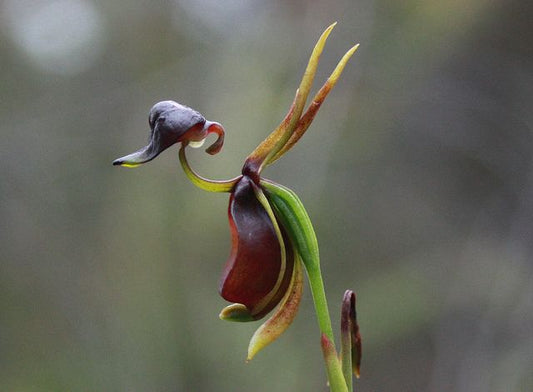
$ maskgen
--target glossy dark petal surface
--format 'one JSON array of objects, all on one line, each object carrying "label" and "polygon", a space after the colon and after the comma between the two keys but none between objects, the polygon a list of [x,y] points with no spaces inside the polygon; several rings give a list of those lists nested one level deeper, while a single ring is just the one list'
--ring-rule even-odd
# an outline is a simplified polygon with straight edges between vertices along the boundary
[{"label": "glossy dark petal surface", "polygon": [[[268,214],[255,195],[253,182],[247,177],[243,177],[236,186],[230,198],[230,203],[228,212],[232,239],[232,248],[230,256],[225,266],[220,284],[220,293],[223,298],[229,301],[243,304],[250,309],[255,318],[260,318],[274,308],[286,290],[292,273],[293,261],[292,253],[287,253],[286,271],[282,271],[281,247],[273,224]],[[283,273],[281,285],[273,292],[282,272]],[[263,300],[267,297],[271,297],[265,305]]]}]

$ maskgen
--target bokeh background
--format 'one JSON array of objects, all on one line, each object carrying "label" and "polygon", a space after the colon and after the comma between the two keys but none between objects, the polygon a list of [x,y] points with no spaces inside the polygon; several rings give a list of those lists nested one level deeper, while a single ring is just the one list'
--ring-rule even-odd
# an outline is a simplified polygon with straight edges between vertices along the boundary
[{"label": "bokeh background", "polygon": [[358,391],[533,391],[533,133],[532,2],[513,0],[437,0],[252,1],[178,0],[172,1],[2,0],[0,4],[0,391],[326,391],[317,325],[308,289],[293,327],[249,364],[243,363],[248,341],[258,324],[234,324],[218,320],[219,310],[227,304],[217,294],[218,279],[230,249],[226,195],[204,193],[190,184],[179,168],[176,147],[135,171],[111,166],[111,161],[146,144],[148,111],[157,100],[174,99],[225,125],[227,136],[224,150],[214,158],[195,150],[189,157],[199,172],[218,179],[238,175],[243,159],[284,116],[316,39],[329,23],[339,21],[322,55],[315,90],[351,45],[362,43],[307,134],[293,151],[264,174],[294,189],[306,205],[318,234],[327,292],[337,331],[342,294],[347,287],[356,290],[365,351]]}]

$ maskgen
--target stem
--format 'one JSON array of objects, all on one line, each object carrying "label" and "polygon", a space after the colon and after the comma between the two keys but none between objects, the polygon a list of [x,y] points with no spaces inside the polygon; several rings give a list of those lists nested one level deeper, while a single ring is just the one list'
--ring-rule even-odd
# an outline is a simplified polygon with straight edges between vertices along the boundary
[{"label": "stem", "polygon": [[322,333],[323,333],[331,340],[334,346],[334,339],[331,321],[323,282],[320,269],[311,268],[313,269],[307,269],[308,278],[313,299],[318,321],[319,327]]},{"label": "stem", "polygon": [[342,370],[341,364],[337,357],[330,316],[322,278],[320,268],[307,269],[308,276],[316,313],[320,330],[330,341],[332,349],[335,354],[333,357],[328,357],[324,352],[326,368],[330,385],[331,392],[348,392],[348,390]]},{"label": "stem", "polygon": [[321,345],[327,370],[330,389],[332,391],[344,391],[348,392],[341,369],[338,365],[339,362],[335,348],[332,341],[323,333],[321,336]]},{"label": "stem", "polygon": [[313,227],[305,208],[295,193],[289,189],[273,182],[262,179],[261,186],[265,189],[267,197],[274,207],[280,220],[295,244],[298,251],[306,268],[315,307],[319,328],[323,336],[328,340],[326,350],[323,339],[322,344],[326,368],[330,385],[331,392],[348,392],[342,371],[341,365],[336,353],[332,328],[320,267],[318,245]]}]

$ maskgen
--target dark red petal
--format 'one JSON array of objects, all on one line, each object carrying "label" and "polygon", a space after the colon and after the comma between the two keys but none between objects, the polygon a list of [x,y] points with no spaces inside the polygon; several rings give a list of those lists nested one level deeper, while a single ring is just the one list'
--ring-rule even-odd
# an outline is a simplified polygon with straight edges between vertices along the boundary
[{"label": "dark red petal", "polygon": [[[231,196],[228,213],[229,217],[232,241],[232,247],[230,257],[226,263],[220,283],[220,295],[228,301],[244,304],[256,319],[260,318],[273,309],[280,300],[288,285],[292,273],[293,261],[292,254],[288,255],[285,271],[281,271],[282,267],[281,247],[273,224],[268,214],[257,198],[254,191],[255,184],[246,175],[237,184]],[[275,293],[272,292],[282,272],[283,272],[283,281]],[[268,296],[272,298],[266,303],[260,303]]]},{"label": "dark red petal", "polygon": [[294,258],[293,247],[289,245],[289,240],[282,227],[280,227],[282,232],[285,245],[286,255],[286,265],[282,281],[278,289],[274,295],[262,309],[255,309],[252,311],[253,315],[256,320],[263,318],[267,314],[281,301],[284,295],[288,289],[290,284],[294,266]]}]

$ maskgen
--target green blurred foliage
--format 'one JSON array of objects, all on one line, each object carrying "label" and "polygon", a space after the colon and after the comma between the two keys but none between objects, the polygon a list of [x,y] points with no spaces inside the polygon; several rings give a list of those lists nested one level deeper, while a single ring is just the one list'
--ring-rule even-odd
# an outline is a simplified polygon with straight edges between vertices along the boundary
[{"label": "green blurred foliage", "polygon": [[224,302],[217,294],[218,278],[229,251],[226,196],[196,190],[180,171],[176,148],[137,170],[112,168],[111,161],[144,145],[148,132],[147,113],[154,102],[170,98],[192,107],[226,127],[228,141],[220,155],[190,154],[193,166],[210,177],[227,178],[237,174],[245,156],[276,126],[287,110],[312,47],[322,30],[336,19],[339,23],[326,46],[316,83],[323,81],[345,50],[358,41],[361,45],[303,141],[264,175],[294,189],[306,205],[318,233],[327,292],[337,327],[343,290],[356,289],[364,353],[359,391],[524,391],[533,389],[533,249],[532,94],[533,88],[531,3],[520,1],[316,1],[168,1],[136,2],[75,0],[31,1],[4,0],[0,5],[0,162],[0,389],[4,391],[327,391],[311,298],[306,293],[298,317],[286,334],[247,365],[244,361],[248,341],[258,324],[228,324],[217,319]]}]

